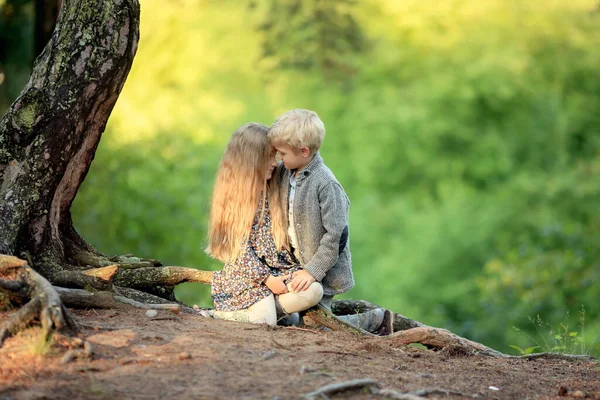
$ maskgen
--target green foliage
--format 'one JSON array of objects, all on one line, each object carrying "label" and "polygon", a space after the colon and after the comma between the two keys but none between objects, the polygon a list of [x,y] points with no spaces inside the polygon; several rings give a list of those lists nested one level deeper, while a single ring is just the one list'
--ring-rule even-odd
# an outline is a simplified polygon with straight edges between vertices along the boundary
[{"label": "green foliage", "polygon": [[[269,124],[281,113],[297,106],[317,110],[328,130],[321,153],[351,198],[351,244],[357,287],[343,297],[366,299],[429,324],[441,326],[505,352],[511,347],[522,353],[556,348],[564,352],[581,338],[588,353],[600,350],[589,333],[600,329],[598,243],[600,239],[600,113],[600,15],[597,0],[547,1],[488,0],[302,1],[254,0],[250,2],[182,0],[144,2],[139,49],[130,75],[114,111],[89,174],[73,206],[74,220],[82,235],[107,254],[129,253],[161,259],[167,264],[218,270],[221,266],[203,253],[209,198],[218,161],[231,132],[248,120]],[[538,335],[535,325],[519,327],[523,334],[512,337],[524,315],[543,315],[563,344],[546,335],[548,343],[533,349],[527,336]],[[181,284],[176,293],[187,304],[211,305],[207,287]],[[560,325],[566,311],[584,305],[587,332]]]},{"label": "green foliage", "polygon": [[262,17],[260,28],[264,33],[262,63],[275,67],[324,72],[330,78],[347,78],[354,72],[352,56],[359,54],[365,50],[366,44],[362,28],[355,18],[355,0],[333,0],[325,2],[318,0],[267,0],[250,3]]},{"label": "green foliage", "polygon": [[516,327],[513,328],[517,334],[526,336],[530,342],[534,342],[536,346],[530,347],[523,349],[516,345],[510,345],[510,347],[516,350],[521,354],[525,355],[533,353],[533,351],[539,349],[540,352],[556,352],[569,354],[590,355],[592,349],[591,345],[586,344],[585,331],[585,308],[582,307],[579,314],[579,331],[571,328],[570,321],[570,316],[568,312],[565,319],[558,324],[557,328],[543,321],[538,314],[536,318],[528,317],[531,324],[535,329],[537,336],[533,336]]},{"label": "green foliage", "polygon": [[27,80],[34,57],[34,26],[33,22],[34,8],[33,2],[29,0],[0,0],[0,114],[4,111],[22,90]]}]

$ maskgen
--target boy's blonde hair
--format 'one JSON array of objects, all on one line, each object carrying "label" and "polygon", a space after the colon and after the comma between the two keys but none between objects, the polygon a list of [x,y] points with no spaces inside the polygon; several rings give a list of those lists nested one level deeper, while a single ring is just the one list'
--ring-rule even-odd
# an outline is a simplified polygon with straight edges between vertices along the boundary
[{"label": "boy's blonde hair", "polygon": [[321,146],[326,133],[324,125],[317,114],[313,111],[302,109],[295,109],[285,113],[278,118],[276,120],[271,127],[269,133],[269,137],[274,144],[286,144],[295,149],[306,147],[313,153],[319,150]]},{"label": "boy's blonde hair", "polygon": [[238,129],[233,135],[228,144],[217,171],[213,193],[208,230],[208,241],[206,252],[213,257],[224,262],[234,262],[246,247],[258,205],[262,204],[259,222],[263,221],[265,198],[268,191],[273,238],[278,249],[289,248],[286,214],[282,208],[277,183],[273,179],[267,183],[266,173],[273,150],[268,138],[268,127],[257,123],[248,123]]}]

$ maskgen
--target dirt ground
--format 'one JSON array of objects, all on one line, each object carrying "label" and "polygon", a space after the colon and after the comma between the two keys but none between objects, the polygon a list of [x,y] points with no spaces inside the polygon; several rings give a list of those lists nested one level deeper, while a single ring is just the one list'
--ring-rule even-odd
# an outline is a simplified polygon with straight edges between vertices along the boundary
[{"label": "dirt ground", "polygon": [[[368,378],[376,381],[380,392],[375,394],[366,387],[315,397],[319,399],[382,399],[409,392],[430,399],[554,399],[583,398],[600,399],[600,363],[591,361],[498,359],[482,356],[453,355],[443,351],[433,351],[410,346],[395,349],[384,337],[358,338],[340,332],[282,327],[274,328],[162,311],[153,319],[146,318],[144,310],[129,308],[121,310],[72,310],[78,321],[86,324],[79,336],[92,344],[93,354],[89,359],[79,359],[66,363],[61,362],[67,348],[55,342],[43,357],[32,343],[44,343],[35,339],[39,331],[34,328],[7,340],[0,352],[0,400],[69,399],[298,399],[327,385]],[[7,314],[0,314],[0,321],[4,320]]]}]

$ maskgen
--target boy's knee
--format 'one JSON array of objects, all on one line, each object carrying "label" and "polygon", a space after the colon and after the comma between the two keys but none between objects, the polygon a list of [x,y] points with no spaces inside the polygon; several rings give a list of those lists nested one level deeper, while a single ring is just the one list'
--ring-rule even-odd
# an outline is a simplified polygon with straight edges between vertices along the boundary
[{"label": "boy's knee", "polygon": [[307,295],[307,299],[312,305],[313,306],[319,303],[323,296],[323,288],[320,282],[313,282],[307,290],[306,289]]}]

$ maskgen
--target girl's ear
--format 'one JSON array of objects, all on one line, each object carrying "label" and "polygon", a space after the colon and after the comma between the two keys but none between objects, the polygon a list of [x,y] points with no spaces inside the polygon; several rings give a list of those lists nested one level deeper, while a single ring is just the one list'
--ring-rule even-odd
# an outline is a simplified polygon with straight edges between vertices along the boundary
[{"label": "girl's ear", "polygon": [[301,146],[300,151],[303,157],[307,157],[310,156],[310,149],[306,147],[302,147]]}]

